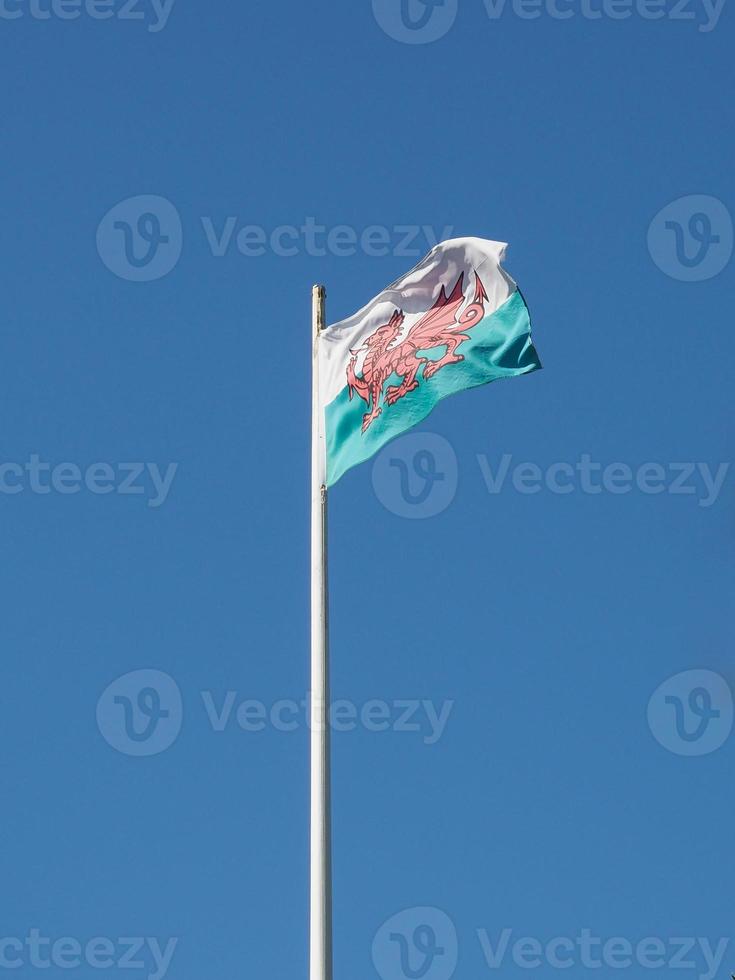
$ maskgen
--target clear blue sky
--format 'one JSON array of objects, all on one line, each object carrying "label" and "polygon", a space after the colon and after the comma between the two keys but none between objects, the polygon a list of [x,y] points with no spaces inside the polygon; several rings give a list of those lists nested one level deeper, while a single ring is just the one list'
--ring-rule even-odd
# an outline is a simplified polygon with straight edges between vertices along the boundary
[{"label": "clear blue sky", "polygon": [[[671,463],[699,463],[712,473],[732,458],[733,329],[727,214],[733,211],[732,12],[726,8],[711,31],[701,4],[692,19],[601,16],[591,20],[576,3],[572,17],[489,15],[482,0],[460,0],[454,25],[432,43],[402,43],[380,27],[368,0],[336,4],[177,0],[165,22],[142,0],[143,20],[121,19],[121,4],[40,17],[26,0],[6,0],[0,22],[2,84],[0,415],[1,517],[0,939],[107,937],[119,954],[120,937],[179,938],[167,975],[174,980],[306,977],[308,730],[243,731],[234,718],[241,701],[302,700],[308,688],[308,516],[310,284],[327,283],[330,321],[350,314],[428,250],[423,236],[402,255],[400,225],[509,241],[508,267],[528,300],[544,371],[446,400],[421,429],[448,439],[457,460],[458,489],[438,516],[406,520],[380,502],[399,467],[365,465],[349,473],[331,494],[333,696],[357,704],[407,700],[454,701],[446,728],[432,745],[422,732],[353,730],[334,735],[335,978],[376,978],[372,938],[390,915],[415,907],[438,907],[453,920],[459,943],[458,978],[491,976],[477,931],[535,937],[659,937],[672,957],[671,937],[733,938],[718,975],[735,970],[731,862],[735,733],[707,755],[672,752],[674,700],[646,716],[653,691],[681,671],[708,669],[732,685],[733,471],[710,500],[699,469],[690,494],[672,492]],[[142,759],[117,750],[102,734],[129,703],[117,688],[97,703],[114,679],[145,668],[169,674],[181,695],[184,722],[172,745]],[[586,453],[595,464],[664,465],[664,493],[586,493],[578,473],[571,494],[518,492],[517,463],[576,465]],[[272,231],[312,220],[328,229],[388,228],[388,255],[334,246],[317,256],[306,232],[272,243]],[[144,194],[166,198],[174,208],[139,226],[164,256],[145,283],[145,243],[121,278],[136,203],[104,219],[115,205]],[[676,230],[708,236],[721,239],[676,264]],[[264,255],[241,254],[234,238],[248,224],[264,229]],[[217,714],[228,691],[237,692],[230,723],[216,732],[201,692]],[[7,976],[36,977],[29,944],[2,954],[21,965]],[[483,473],[496,472],[504,453],[514,457],[502,492],[489,494]],[[707,195],[725,206],[679,204],[648,233],[660,209],[688,195]],[[122,463],[151,464],[124,494]],[[718,256],[724,268],[704,281],[684,281]],[[229,248],[216,246],[229,216],[236,222]],[[156,492],[151,471],[162,479],[177,464],[168,492]],[[623,977],[661,976],[634,961]],[[89,962],[64,976],[99,977]],[[508,954],[503,975],[527,976]],[[578,953],[568,976],[588,975]],[[402,23],[385,0],[383,22]],[[556,975],[547,962],[531,975]]]}]

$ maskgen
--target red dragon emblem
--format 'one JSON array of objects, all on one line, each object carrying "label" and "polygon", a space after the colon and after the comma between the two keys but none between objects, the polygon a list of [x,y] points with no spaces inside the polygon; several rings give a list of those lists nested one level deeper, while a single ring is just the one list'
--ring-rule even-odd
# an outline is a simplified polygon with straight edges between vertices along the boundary
[{"label": "red dragon emblem", "polygon": [[[382,413],[381,398],[388,407],[419,387],[419,372],[426,381],[447,365],[463,361],[464,357],[456,351],[469,337],[466,332],[483,319],[487,295],[479,276],[475,271],[476,287],[474,300],[460,313],[464,300],[464,272],[460,275],[449,297],[443,285],[434,306],[409,329],[404,339],[397,343],[405,318],[403,311],[395,310],[389,322],[381,326],[358,348],[350,351],[352,356],[347,368],[347,378],[350,401],[355,391],[365,402],[369,411],[363,416],[362,433],[366,432],[369,427]],[[434,361],[418,353],[446,346],[446,350],[442,357]],[[363,349],[365,353],[361,378],[355,372],[358,356]],[[384,393],[384,385],[394,372],[401,379],[400,384],[389,386]]]}]

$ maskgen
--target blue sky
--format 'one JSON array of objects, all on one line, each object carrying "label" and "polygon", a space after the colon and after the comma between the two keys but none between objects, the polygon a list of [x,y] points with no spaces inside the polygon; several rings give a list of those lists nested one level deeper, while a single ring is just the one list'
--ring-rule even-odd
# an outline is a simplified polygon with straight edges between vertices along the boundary
[{"label": "blue sky", "polygon": [[[307,969],[308,729],[295,707],[308,692],[308,526],[310,285],[325,282],[330,322],[347,315],[417,262],[436,237],[476,235],[510,242],[507,267],[524,290],[544,371],[445,400],[409,442],[346,475],[330,495],[333,697],[349,703],[334,744],[335,977],[391,979],[542,975],[595,973],[580,936],[624,940],[600,968],[637,979],[676,969],[676,938],[693,938],[679,977],[728,976],[735,966],[731,911],[733,486],[732,445],[732,13],[703,3],[577,2],[496,5],[470,0],[426,10],[418,0],[315,4],[175,0],[174,6],[3,0],[0,17],[3,111],[0,374],[1,645],[0,972],[32,979],[50,959],[46,975],[98,976],[136,962],[132,977],[305,977]],[[699,938],[724,951],[711,972]],[[414,470],[429,451],[437,487]],[[487,962],[511,929],[501,965]]]}]

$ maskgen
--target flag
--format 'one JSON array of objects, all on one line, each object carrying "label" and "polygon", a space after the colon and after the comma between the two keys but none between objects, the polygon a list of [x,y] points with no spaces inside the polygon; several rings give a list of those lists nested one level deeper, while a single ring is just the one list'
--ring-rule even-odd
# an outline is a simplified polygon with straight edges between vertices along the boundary
[{"label": "flag", "polygon": [[319,336],[319,396],[326,449],[327,486],[333,486],[347,470],[371,457],[385,444],[424,419],[444,396],[499,379],[527,373],[542,367],[531,339],[529,312],[516,284],[501,266],[507,244],[476,238],[460,238],[438,244],[415,268],[383,291],[357,313],[324,329]]}]

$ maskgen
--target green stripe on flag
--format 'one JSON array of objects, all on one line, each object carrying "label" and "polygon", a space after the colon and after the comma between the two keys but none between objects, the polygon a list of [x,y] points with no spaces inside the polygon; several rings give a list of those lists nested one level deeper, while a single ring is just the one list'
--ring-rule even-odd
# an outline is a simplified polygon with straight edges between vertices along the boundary
[{"label": "green stripe on flag", "polygon": [[[478,386],[506,377],[513,377],[539,369],[541,364],[530,337],[530,316],[520,292],[516,291],[501,307],[468,331],[470,339],[458,348],[465,361],[445,366],[427,381],[419,376],[419,388],[411,392],[391,406],[384,405],[382,413],[363,434],[361,430],[363,416],[367,410],[365,402],[355,393],[350,401],[347,385],[325,409],[328,485],[333,486],[347,470],[371,457],[388,442],[426,418],[441,399],[462,390]],[[425,356],[439,360],[446,348],[441,347],[436,350],[419,352]],[[399,384],[401,379],[395,375],[386,381],[384,391],[392,384]]]}]

